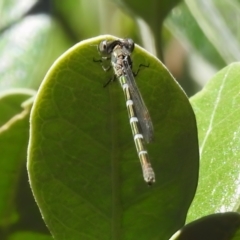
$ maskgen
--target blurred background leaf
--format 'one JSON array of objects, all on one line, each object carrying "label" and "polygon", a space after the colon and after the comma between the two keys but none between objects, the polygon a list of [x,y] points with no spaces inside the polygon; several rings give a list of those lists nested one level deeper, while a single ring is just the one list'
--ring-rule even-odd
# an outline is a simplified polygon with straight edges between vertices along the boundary
[{"label": "blurred background leaf", "polygon": [[26,161],[26,153],[29,137],[29,117],[31,106],[31,104],[25,105],[26,100],[34,96],[36,92],[28,89],[16,89],[14,90],[2,92],[0,96],[0,147],[1,151],[0,158],[1,179],[0,192],[0,233],[1,239],[7,239],[13,233],[17,234],[18,233],[25,230],[40,232],[45,233],[45,236],[49,234],[43,222],[38,209],[32,197],[32,194],[27,180]]},{"label": "blurred background leaf", "polygon": [[[0,59],[1,63],[0,68],[0,92],[7,89],[21,87],[19,88],[27,87],[37,89],[49,67],[58,56],[71,45],[57,23],[48,16],[43,14],[27,16],[18,23],[14,24],[10,29],[6,29],[1,35],[0,42]],[[58,44],[54,43],[58,42]]]},{"label": "blurred background leaf", "polygon": [[12,24],[20,20],[25,14],[27,12],[36,4],[37,0],[7,0],[9,1],[3,0],[0,4],[0,14],[1,16],[0,29],[4,29],[11,25]]}]

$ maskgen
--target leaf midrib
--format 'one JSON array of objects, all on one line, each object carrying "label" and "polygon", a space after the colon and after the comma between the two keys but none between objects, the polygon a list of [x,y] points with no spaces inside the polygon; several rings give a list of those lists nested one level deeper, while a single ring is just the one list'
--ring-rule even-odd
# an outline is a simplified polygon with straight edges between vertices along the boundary
[{"label": "leaf midrib", "polygon": [[215,116],[220,102],[221,100],[222,91],[223,91],[226,81],[227,78],[231,69],[232,68],[229,68],[227,73],[224,76],[222,80],[222,82],[215,101],[213,111],[211,115],[207,130],[201,145],[200,148],[200,160],[202,155],[202,154],[206,143],[210,133],[211,133]]},{"label": "leaf midrib", "polygon": [[119,90],[118,87],[118,82],[114,82],[108,86],[109,97],[110,115],[110,127],[111,137],[110,135],[111,141],[111,169],[112,193],[112,208],[111,231],[111,239],[116,240],[120,240],[121,238],[121,216],[122,212],[120,207],[121,205],[121,200],[120,202],[121,197],[120,188],[121,190],[120,177],[120,168],[119,164],[120,162],[119,141],[119,137],[118,129],[119,129],[117,125],[119,121],[118,122],[117,116],[118,118],[117,110],[118,94]]}]

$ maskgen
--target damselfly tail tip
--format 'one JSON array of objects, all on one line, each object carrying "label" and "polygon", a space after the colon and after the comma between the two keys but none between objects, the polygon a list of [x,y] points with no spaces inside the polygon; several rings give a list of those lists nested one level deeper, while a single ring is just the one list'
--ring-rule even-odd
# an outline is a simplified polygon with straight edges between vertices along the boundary
[{"label": "damselfly tail tip", "polygon": [[144,175],[144,179],[147,183],[149,187],[150,186],[154,183],[155,183],[155,176],[154,172],[152,168],[148,168],[148,172],[147,170]]},{"label": "damselfly tail tip", "polygon": [[155,179],[151,179],[147,181],[146,181],[148,186],[150,187],[151,186],[155,183]]}]

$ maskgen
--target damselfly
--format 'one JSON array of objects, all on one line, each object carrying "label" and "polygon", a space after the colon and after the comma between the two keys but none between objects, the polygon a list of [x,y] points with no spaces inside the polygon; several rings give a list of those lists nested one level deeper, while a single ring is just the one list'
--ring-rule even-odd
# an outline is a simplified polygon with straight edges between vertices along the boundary
[{"label": "damselfly", "polygon": [[[150,186],[155,180],[155,175],[150,162],[149,158],[148,153],[145,147],[145,142],[148,143],[152,141],[153,137],[153,126],[148,110],[138,89],[134,76],[135,75],[132,70],[132,61],[130,56],[134,48],[134,43],[132,39],[120,39],[111,41],[104,40],[98,45],[98,49],[101,55],[103,60],[111,58],[111,64],[113,68],[115,74],[113,79],[117,78],[120,83],[124,93],[132,132],[137,152],[141,163],[143,174],[144,179]],[[104,68],[105,71],[109,68]]]}]

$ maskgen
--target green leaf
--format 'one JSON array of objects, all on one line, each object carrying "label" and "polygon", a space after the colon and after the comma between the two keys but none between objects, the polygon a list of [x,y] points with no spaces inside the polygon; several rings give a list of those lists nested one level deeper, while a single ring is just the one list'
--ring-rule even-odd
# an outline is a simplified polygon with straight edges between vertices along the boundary
[{"label": "green leaf", "polygon": [[[215,47],[224,60],[228,63],[230,63],[234,61],[238,61],[240,57],[239,42],[240,39],[238,34],[239,24],[237,21],[231,21],[238,17],[240,13],[240,4],[235,1],[227,1],[223,0],[213,1],[208,1],[204,2],[200,0],[193,1],[191,0],[186,0],[185,2],[201,28],[206,36],[209,40]],[[232,44],[225,44],[230,43]]]},{"label": "green leaf", "polygon": [[141,1],[141,3],[137,0],[121,0],[123,1],[116,0],[112,0],[117,4],[122,7],[129,12],[135,15],[135,17],[139,17],[143,19],[154,29],[158,28],[159,32],[163,21],[172,8],[178,4],[182,0],[164,0],[158,1],[160,0],[145,1]]},{"label": "green leaf", "polygon": [[0,239],[8,239],[22,230],[29,230],[33,233],[35,231],[35,238],[36,240],[39,232],[49,234],[38,210],[29,187],[26,168],[27,148],[29,137],[29,118],[31,106],[33,101],[33,97],[36,92],[28,89],[17,89],[0,93],[0,147],[1,151],[0,158],[0,173],[1,177],[0,198]]},{"label": "green leaf", "polygon": [[24,90],[17,90],[9,92],[10,91],[0,95],[0,147],[1,151],[0,160],[0,175],[5,177],[1,177],[0,198],[0,228],[8,228],[12,224],[16,222],[18,217],[17,216],[15,204],[15,193],[17,186],[20,172],[23,165],[26,160],[26,154],[28,138],[29,124],[29,108],[22,109],[21,105],[25,100],[33,95],[34,91]]},{"label": "green leaf", "polygon": [[0,43],[0,59],[1,63],[0,72],[0,91],[7,90],[13,88],[38,88],[46,72],[55,59],[70,46],[70,43],[60,28],[58,24],[47,15],[39,14],[40,15],[29,16],[1,34]]},{"label": "green leaf", "polygon": [[209,62],[216,67],[220,69],[224,67],[226,63],[219,53],[206,36],[202,30],[199,26],[196,20],[190,11],[185,2],[182,2],[170,13],[165,22],[165,24],[170,31],[175,35],[177,39],[183,42],[183,45],[188,47],[189,51],[194,52],[199,55],[203,57],[205,61]]},{"label": "green leaf", "polygon": [[[99,16],[105,7],[106,1],[100,1],[97,2],[93,1],[78,1],[80,0],[63,1],[53,0],[53,5],[56,13],[61,19],[64,24],[63,28],[64,27],[70,37],[77,41],[84,38],[84,37],[91,36],[99,32],[101,28],[102,20]],[[107,15],[108,20],[112,16]]]},{"label": "green leaf", "polygon": [[34,240],[32,239],[37,240],[52,240],[54,239],[50,236],[42,234],[38,234],[33,232],[18,232],[13,234],[7,239],[10,240]]},{"label": "green leaf", "polygon": [[158,1],[160,0],[143,1],[139,2],[138,0],[123,0],[121,1],[117,0],[113,0],[116,4],[128,12],[130,16],[134,18],[134,19],[138,25],[144,47],[152,53],[160,58],[163,58],[162,49],[162,44],[161,33],[163,22],[166,17],[169,13],[181,0],[164,0]]},{"label": "green leaf", "polygon": [[156,182],[152,187],[148,187],[143,179],[140,166],[131,132],[124,98],[121,87],[115,81],[103,89],[103,85],[112,75],[112,71],[105,73],[99,63],[94,62],[93,58],[100,58],[97,52],[97,44],[104,39],[116,39],[107,35],[81,42],[72,48],[56,61],[46,76],[38,93],[31,115],[31,124],[28,160],[28,168],[31,186],[46,223],[55,239],[155,239],[167,239],[184,224],[186,213],[195,191],[198,175],[198,144],[195,117],[188,99],[162,63],[137,45],[133,54],[134,72],[140,63],[150,66],[140,71],[137,77],[137,83],[150,112],[154,127],[155,140],[147,147],[156,175]]},{"label": "green leaf", "polygon": [[209,215],[192,222],[185,226],[173,236],[170,240],[226,240],[230,240],[239,239],[238,233],[240,229],[240,214],[233,212],[228,212],[224,213],[220,213]]},{"label": "green leaf", "polygon": [[240,110],[239,105],[240,101],[240,97],[239,93],[240,85],[239,79],[240,75],[240,63],[234,63],[223,69],[213,77],[201,92],[194,96],[191,100],[197,118],[200,146],[201,163],[199,184],[197,192],[189,213],[188,222],[196,219],[203,215],[207,215],[215,212],[236,211],[239,207],[239,202],[240,198],[239,191],[239,178],[240,166],[239,162],[240,154],[240,133],[239,122]]},{"label": "green leaf", "polygon": [[13,23],[14,23],[18,20],[20,20],[23,15],[35,4],[36,0],[28,0],[26,5],[26,1],[20,0],[10,0],[6,1],[1,1],[0,8],[1,17],[0,26],[0,30],[8,26]]}]

